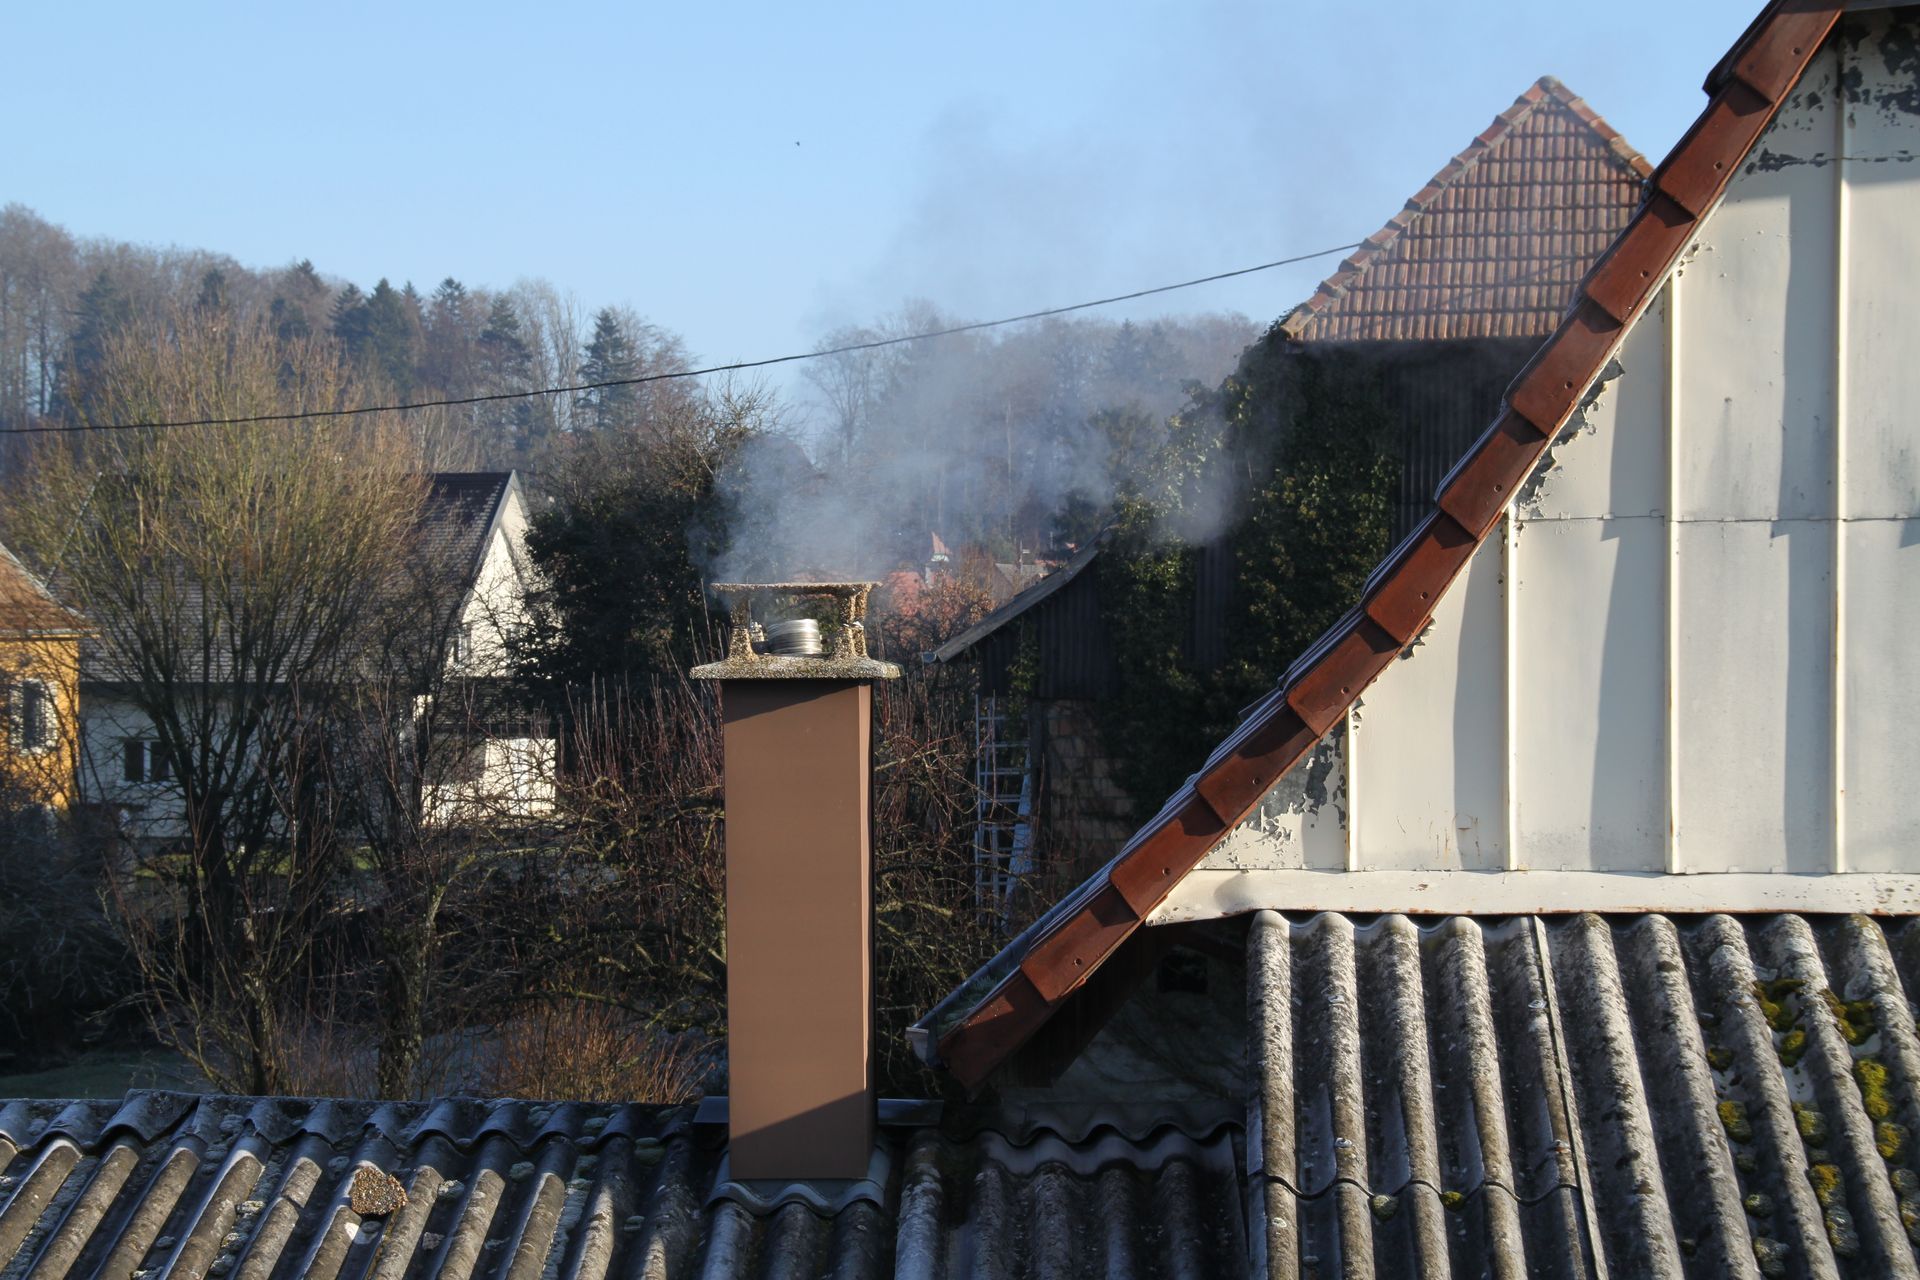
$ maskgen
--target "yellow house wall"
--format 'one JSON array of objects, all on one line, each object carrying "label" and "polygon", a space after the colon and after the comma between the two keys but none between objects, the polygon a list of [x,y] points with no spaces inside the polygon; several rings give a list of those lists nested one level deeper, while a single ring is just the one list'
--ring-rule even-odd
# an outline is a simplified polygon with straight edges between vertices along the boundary
[{"label": "yellow house wall", "polygon": [[77,636],[24,637],[0,635],[0,685],[29,679],[45,681],[53,691],[55,741],[51,750],[29,754],[15,751],[10,705],[5,710],[5,732],[0,734],[0,780],[8,791],[17,787],[29,797],[63,810],[74,802],[77,771],[79,715],[79,641]]}]

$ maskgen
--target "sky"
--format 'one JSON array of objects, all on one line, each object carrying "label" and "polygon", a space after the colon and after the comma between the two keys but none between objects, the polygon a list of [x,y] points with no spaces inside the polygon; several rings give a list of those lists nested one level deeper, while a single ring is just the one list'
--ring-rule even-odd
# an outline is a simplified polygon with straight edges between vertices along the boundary
[{"label": "sky", "polygon": [[[1619,0],[1601,7],[1543,3],[1232,3],[708,4],[443,3],[53,4],[6,5],[0,41],[16,52],[0,82],[0,204],[18,201],[76,234],[218,250],[259,268],[310,258],[327,274],[367,285],[382,276],[428,289],[446,275],[489,287],[542,276],[591,306],[623,303],[678,334],[701,362],[761,358],[810,347],[835,326],[872,321],[920,298],[964,319],[991,318],[1219,272],[1357,240],[1374,231],[1539,75],[1556,74],[1656,161],[1700,110],[1704,73],[1745,27],[1759,0]],[[1112,309],[1114,317],[1226,310],[1269,322],[1307,295],[1337,257]]]}]

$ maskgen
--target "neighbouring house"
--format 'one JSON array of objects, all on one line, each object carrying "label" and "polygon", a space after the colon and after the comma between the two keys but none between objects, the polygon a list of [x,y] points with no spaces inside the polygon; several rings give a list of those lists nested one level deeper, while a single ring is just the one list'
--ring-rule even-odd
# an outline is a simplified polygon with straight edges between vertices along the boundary
[{"label": "neighbouring house", "polygon": [[[526,622],[525,589],[530,568],[523,545],[529,516],[517,476],[511,472],[436,473],[429,477],[407,562],[398,607],[420,610],[423,637],[442,651],[445,674],[437,697],[460,697],[463,706],[436,719],[458,727],[458,750],[435,751],[436,773],[422,785],[421,805],[428,822],[450,825],[487,816],[530,819],[551,810],[555,745],[548,732],[526,717],[507,694],[509,640]],[[83,657],[82,790],[89,801],[117,814],[124,832],[141,847],[159,846],[184,834],[181,801],[151,727],[102,656]]]},{"label": "neighbouring house", "polygon": [[[1920,488],[1912,449],[1897,449],[1914,378],[1913,228],[1920,223],[1920,7],[1770,4],[1707,79],[1708,108],[1657,171],[1648,195],[1410,538],[1343,621],[1112,863],[928,1017],[919,1043],[977,1093],[969,1103],[874,1106],[860,1087],[872,899],[864,890],[872,665],[851,626],[826,660],[756,655],[741,624],[720,678],[727,737],[729,928],[752,916],[753,989],[729,992],[733,1033],[754,1040],[725,1098],[683,1108],[441,1098],[405,1104],[135,1093],[121,1101],[0,1104],[0,1264],[25,1275],[383,1275],[1063,1277],[1230,1276],[1917,1276],[1920,1038],[1907,995],[1920,981],[1915,789],[1887,773],[1917,731],[1909,539]],[[1467,780],[1490,763],[1503,775],[1501,865],[1411,825],[1429,804],[1480,804]],[[1653,753],[1672,832],[1641,830],[1642,795],[1617,780],[1649,756],[1621,727],[1649,714],[1664,726]],[[1496,711],[1466,696],[1491,658],[1508,677]],[[1652,596],[1626,542],[1665,543]],[[1507,626],[1470,643],[1467,623],[1490,594]],[[1507,557],[1513,591],[1476,575],[1488,547]],[[866,1137],[866,1169],[848,1178],[845,1124]],[[1367,785],[1410,832],[1369,821]],[[1825,752],[1796,738],[1826,708]],[[1307,850],[1338,834],[1337,866]],[[1624,855],[1653,843],[1659,866]]]},{"label": "neighbouring house", "polygon": [[919,1024],[919,1047],[975,1088],[1014,1090],[1035,1071],[1059,1071],[1055,1090],[1109,1096],[1127,1028],[1158,1002],[1163,1041],[1204,1059],[1154,961],[1171,948],[1243,994],[1249,1240],[1256,1270],[1275,1276],[1397,1274],[1913,1276],[1920,1273],[1920,1031],[1920,795],[1911,778],[1920,750],[1920,362],[1920,7],[1773,4],[1708,77],[1709,107],[1652,176],[1645,199],[1439,488],[1431,508],[1338,623],[1115,857]]},{"label": "neighbouring house", "polygon": [[64,606],[4,545],[0,545],[0,729],[0,803],[21,802],[61,812],[75,800],[78,749],[80,644],[86,628],[80,615]]},{"label": "neighbouring house", "polygon": [[[1390,536],[1397,542],[1425,515],[1433,487],[1484,427],[1484,413],[1555,325],[1576,284],[1633,213],[1650,166],[1606,121],[1556,79],[1546,76],[1524,92],[1253,349],[1272,348],[1287,360],[1337,362],[1344,378],[1361,377],[1399,430],[1399,483]],[[983,751],[979,840],[982,882],[1008,892],[1010,857],[1031,868],[1031,849],[1074,879],[1097,868],[1133,828],[1136,805],[1115,777],[1114,752],[1125,747],[1103,743],[1097,710],[1119,679],[1105,629],[1125,622],[1102,614],[1098,538],[1054,573],[1025,585],[993,614],[932,654],[933,662],[975,664]],[[1228,614],[1239,573],[1230,538],[1198,547],[1187,651],[1196,669],[1216,668],[1228,655]]]}]

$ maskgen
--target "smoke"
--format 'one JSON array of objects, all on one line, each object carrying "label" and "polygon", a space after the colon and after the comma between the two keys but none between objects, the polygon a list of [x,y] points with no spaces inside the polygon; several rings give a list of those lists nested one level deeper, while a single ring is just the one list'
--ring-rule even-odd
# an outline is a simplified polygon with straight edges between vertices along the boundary
[{"label": "smoke", "polygon": [[[1242,317],[1210,316],[1144,324],[1055,319],[1021,327],[825,357],[806,370],[812,428],[807,434],[763,437],[737,452],[718,481],[730,528],[726,549],[705,567],[713,580],[771,580],[796,576],[872,578],[926,563],[936,537],[955,551],[978,549],[1001,561],[1063,556],[1095,531],[1121,492],[1151,485],[1166,453],[1168,418],[1187,401],[1189,384],[1217,385],[1256,330]],[[953,319],[921,303],[876,326],[835,332],[824,346],[940,327]]]}]

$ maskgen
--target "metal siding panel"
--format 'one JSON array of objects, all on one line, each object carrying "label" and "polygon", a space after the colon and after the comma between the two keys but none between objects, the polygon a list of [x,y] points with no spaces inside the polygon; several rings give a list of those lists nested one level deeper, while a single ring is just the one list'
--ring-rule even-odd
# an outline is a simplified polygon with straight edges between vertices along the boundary
[{"label": "metal siding panel", "polygon": [[[1028,611],[1030,623],[1035,628],[1037,665],[1034,694],[1041,699],[1100,698],[1110,694],[1114,680],[1113,662],[1100,609],[1095,566],[1077,576],[1072,582]],[[1019,624],[1003,630],[1018,633]]]},{"label": "metal siding panel", "polygon": [[[1920,838],[1920,811],[1913,802],[1913,761],[1920,756],[1920,682],[1914,679],[1914,636],[1920,624],[1920,522],[1905,517],[1920,515],[1920,456],[1916,450],[1911,406],[1920,401],[1920,362],[1912,358],[1915,321],[1913,282],[1920,274],[1920,236],[1914,229],[1920,187],[1920,116],[1878,100],[1877,87],[1902,81],[1887,65],[1888,14],[1864,17],[1865,40],[1842,42],[1853,90],[1844,117],[1838,172],[1842,216],[1840,394],[1842,532],[1837,570],[1839,645],[1836,772],[1843,812],[1841,851],[1849,870],[1882,871],[1912,868]],[[1910,15],[1903,24],[1910,42],[1914,22]]]},{"label": "metal siding panel", "polygon": [[1230,831],[1202,860],[1201,867],[1238,872],[1270,868],[1340,870],[1347,866],[1347,826],[1349,796],[1346,766],[1346,734],[1338,729],[1298,763],[1267,794],[1257,808]]},{"label": "metal siding panel", "polygon": [[1667,803],[1665,791],[1666,530],[1664,521],[1645,517],[1633,519],[1536,521],[1522,524],[1516,587],[1517,620],[1514,649],[1516,866],[1549,870],[1659,871],[1664,869]]},{"label": "metal siding panel", "polygon": [[1835,224],[1834,179],[1824,162],[1833,148],[1833,118],[1823,107],[1831,98],[1837,65],[1832,49],[1822,52],[1756,147],[1775,159],[1744,167],[1703,229],[1693,258],[1682,267],[1686,301],[1679,314],[1686,357],[1678,390],[1680,509],[1682,519],[1773,519],[1829,516],[1833,510],[1834,376],[1832,356],[1836,335]]},{"label": "metal siding panel", "polygon": [[1494,868],[1506,866],[1505,728],[1506,702],[1504,571],[1502,541],[1491,538],[1475,555],[1455,587],[1444,596],[1428,629],[1364,694],[1354,718],[1354,863],[1357,868]]},{"label": "metal siding panel", "polygon": [[[1920,515],[1920,448],[1916,448],[1914,408],[1920,401],[1920,359],[1915,359],[1915,284],[1920,274],[1920,115],[1869,100],[1850,102],[1840,174],[1846,210],[1843,271],[1847,361],[1843,373],[1847,462],[1845,493],[1849,517],[1908,517]],[[1887,69],[1883,31],[1891,15],[1873,15],[1873,36],[1849,48],[1865,88],[1901,80]],[[1903,25],[1910,34],[1917,24],[1910,16]]]},{"label": "metal siding panel", "polygon": [[1856,522],[1843,526],[1848,577],[1854,585],[1842,603],[1845,644],[1841,718],[1846,738],[1846,866],[1854,871],[1912,871],[1920,867],[1920,806],[1916,805],[1915,763],[1920,760],[1920,679],[1915,679],[1916,635],[1920,633],[1920,520]]},{"label": "metal siding panel", "polygon": [[1677,650],[1673,675],[1676,719],[1675,839],[1679,871],[1765,870],[1812,872],[1829,870],[1832,847],[1832,577],[1834,525],[1824,521],[1679,524],[1676,533]]},{"label": "metal siding panel", "polygon": [[1607,516],[1659,516],[1669,506],[1666,437],[1667,377],[1667,295],[1664,289],[1627,335],[1615,360],[1619,368],[1590,407],[1577,413],[1552,446],[1546,468],[1529,494],[1523,490],[1518,506],[1531,519],[1589,519]]}]

